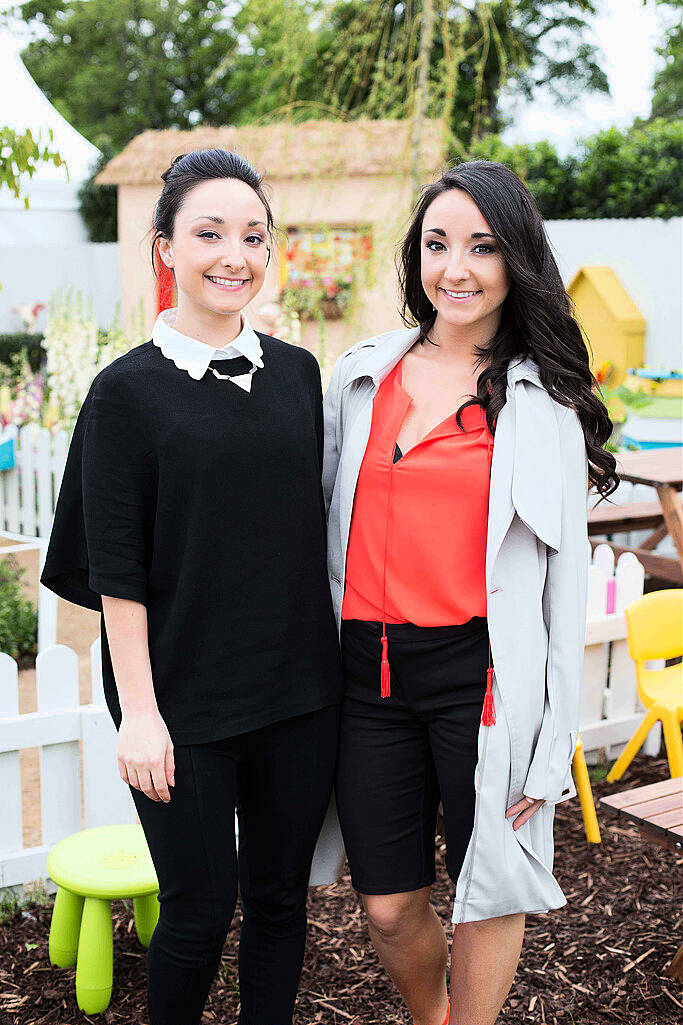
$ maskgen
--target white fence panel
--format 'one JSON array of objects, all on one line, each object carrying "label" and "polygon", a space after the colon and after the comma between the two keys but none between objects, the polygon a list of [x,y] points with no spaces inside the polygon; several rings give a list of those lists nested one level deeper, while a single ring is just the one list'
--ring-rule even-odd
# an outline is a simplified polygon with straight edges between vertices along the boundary
[{"label": "white fence panel", "polygon": [[13,468],[0,472],[0,529],[19,534],[47,538],[50,532],[54,510],[63,474],[70,436],[65,430],[53,431],[29,423],[18,430],[13,424],[4,432],[15,440],[15,464]]},{"label": "white fence panel", "polygon": [[[631,552],[620,555],[613,577],[610,573],[612,554],[608,546],[597,546],[593,554],[593,562],[589,570],[588,607],[580,711],[580,732],[587,763],[596,763],[603,747],[609,759],[616,759],[644,717],[645,710],[638,697],[635,666],[628,653],[624,608],[643,594],[644,568]],[[661,744],[661,726],[658,722],[652,728],[642,748],[643,752],[651,756],[658,756]]]},{"label": "white fence panel", "polygon": [[53,487],[52,476],[54,471],[51,450],[51,441],[50,432],[45,429],[41,429],[38,435],[36,446],[37,466],[46,469],[37,473],[37,495],[38,517],[37,533],[43,538],[48,538],[51,529],[54,505],[53,498]]},{"label": "white fence panel", "polygon": [[[76,831],[101,825],[136,822],[136,812],[128,787],[119,776],[116,757],[117,733],[103,701],[98,640],[92,647],[94,703],[80,706],[78,696],[78,658],[67,646],[57,645],[39,654],[37,662],[38,712],[18,715],[17,665],[9,656],[0,653],[0,822],[0,897],[5,890],[22,894],[23,884],[43,880],[49,892],[54,892],[56,886],[47,878],[46,863],[48,854],[56,842]],[[24,849],[22,826],[22,797],[19,750],[40,747],[41,844]],[[84,802],[81,806],[81,781],[83,777]],[[82,744],[82,769],[79,755],[79,739]]]},{"label": "white fence panel", "polygon": [[[4,857],[22,849],[23,845],[21,791],[20,759],[19,750],[3,751],[0,747],[0,805],[2,828],[0,828],[0,865]],[[8,717],[17,718],[19,709],[18,698],[18,668],[16,662],[5,653],[0,653],[0,718]],[[2,874],[0,870],[0,888],[3,883]]]},{"label": "white fence panel", "polygon": [[[3,485],[3,503],[2,518],[0,518],[0,529],[4,529],[16,534],[21,533],[19,509],[20,503],[19,480],[19,468],[15,467],[2,473]],[[18,431],[15,425],[11,425],[6,428],[5,435],[14,439],[15,447],[18,443]]]},{"label": "white fence panel", "polygon": [[[78,739],[49,743],[43,742],[40,754],[41,800],[41,812],[43,843],[54,844],[61,838],[81,829],[80,768]],[[57,645],[38,655],[36,662],[36,676],[39,713],[47,714],[75,708],[79,706],[78,658],[74,651],[63,645]]]}]

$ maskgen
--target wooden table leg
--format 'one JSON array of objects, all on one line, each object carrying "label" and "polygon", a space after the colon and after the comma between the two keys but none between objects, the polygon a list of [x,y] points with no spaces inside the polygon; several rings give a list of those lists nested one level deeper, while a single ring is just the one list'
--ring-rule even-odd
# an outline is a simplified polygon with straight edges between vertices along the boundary
[{"label": "wooden table leg", "polygon": [[665,520],[677,551],[683,569],[683,508],[677,497],[676,491],[669,485],[661,484],[656,488]]}]

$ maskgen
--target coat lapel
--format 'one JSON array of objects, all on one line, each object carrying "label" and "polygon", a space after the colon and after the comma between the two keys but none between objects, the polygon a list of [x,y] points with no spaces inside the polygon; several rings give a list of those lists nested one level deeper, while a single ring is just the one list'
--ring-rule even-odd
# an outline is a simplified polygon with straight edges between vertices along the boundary
[{"label": "coat lapel", "polygon": [[536,363],[528,358],[508,371],[508,399],[514,411],[514,450],[511,489],[512,502],[521,520],[550,548],[559,551],[561,530],[562,474],[559,430],[553,401],[541,383]]}]

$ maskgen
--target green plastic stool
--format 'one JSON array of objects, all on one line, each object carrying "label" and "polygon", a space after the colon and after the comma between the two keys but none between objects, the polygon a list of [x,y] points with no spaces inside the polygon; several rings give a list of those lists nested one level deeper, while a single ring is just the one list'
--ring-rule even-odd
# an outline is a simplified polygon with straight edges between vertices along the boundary
[{"label": "green plastic stool", "polygon": [[98,827],[78,832],[58,842],[47,858],[47,873],[58,886],[49,935],[49,957],[52,964],[61,967],[76,966],[76,997],[79,1008],[87,1014],[102,1013],[110,1003],[113,978],[113,944],[110,900],[114,899],[133,898],[137,936],[144,947],[148,946],[159,916],[158,882],[142,828],[136,824]]}]

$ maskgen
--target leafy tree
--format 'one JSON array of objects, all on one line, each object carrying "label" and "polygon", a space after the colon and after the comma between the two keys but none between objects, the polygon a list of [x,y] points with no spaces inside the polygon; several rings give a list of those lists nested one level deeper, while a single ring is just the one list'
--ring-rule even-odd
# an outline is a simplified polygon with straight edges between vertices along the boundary
[{"label": "leafy tree", "polygon": [[88,179],[83,182],[78,192],[80,203],[80,213],[86,226],[90,242],[116,242],[118,238],[117,211],[117,187],[96,185],[94,180],[101,170],[114,156],[110,140],[105,135],[96,141],[100,154]]},{"label": "leafy tree", "polygon": [[679,12],[675,23],[665,29],[663,42],[657,49],[658,55],[663,58],[664,64],[656,73],[654,79],[654,92],[652,102],[651,117],[683,118],[683,27],[680,20],[680,13],[683,9],[683,0],[658,0],[658,4],[661,8]]},{"label": "leafy tree", "polygon": [[[499,131],[506,125],[498,104],[503,86],[529,99],[540,85],[567,102],[588,91],[608,92],[607,79],[599,65],[595,48],[585,39],[595,8],[594,0],[477,0],[473,5],[451,0],[436,0],[429,75],[430,116],[446,116],[455,137],[466,146],[482,133]],[[318,100],[340,113],[380,117],[403,117],[411,115],[418,60],[423,0],[345,0],[332,4],[317,31],[312,59],[317,75],[302,75],[297,97],[303,100]],[[554,54],[562,45],[562,59]]]},{"label": "leafy tree", "polygon": [[468,158],[494,160],[504,164],[520,176],[529,188],[544,219],[561,219],[574,217],[577,159],[573,154],[562,160],[550,141],[544,140],[534,143],[504,144],[497,135],[474,142]]},{"label": "leafy tree", "polygon": [[[115,153],[143,129],[215,124],[240,124],[275,116],[339,116],[402,117],[413,113],[424,0],[234,0],[37,0],[29,0],[11,11],[13,17],[43,24],[45,36],[30,43],[22,55],[29,71],[56,108],[91,142],[102,132],[110,137]],[[529,97],[540,84],[568,99],[589,90],[607,91],[607,82],[586,35],[596,0],[432,0],[434,11],[433,37],[430,41],[427,114],[445,116],[457,138],[466,146],[472,138],[504,127],[498,99],[504,86]]]},{"label": "leafy tree", "polygon": [[584,141],[576,172],[573,217],[647,217],[666,218],[683,215],[683,170],[681,158],[681,132],[679,123],[665,119],[656,119],[646,125],[637,124],[623,132],[614,127],[601,132]]},{"label": "leafy tree", "polygon": [[196,122],[230,123],[230,111],[223,101],[221,87],[206,88],[208,74],[238,42],[224,13],[224,3],[213,0],[65,0],[31,0],[10,11],[12,17],[42,24],[47,31],[44,37],[30,42],[21,55],[26,67],[50,101],[73,126],[93,143],[102,132],[110,138],[114,151],[118,153],[129,140],[146,129],[191,128]]},{"label": "leafy tree", "polygon": [[683,216],[683,177],[681,163],[680,131],[677,125],[662,118],[646,124],[637,124],[623,131],[611,128],[584,139],[575,153],[561,159],[550,142],[508,145],[493,137],[478,141],[472,148],[471,157],[499,161],[514,170],[527,184],[545,219],[580,219]]}]

